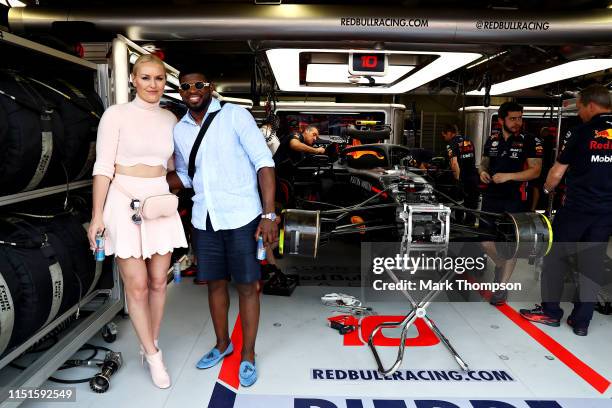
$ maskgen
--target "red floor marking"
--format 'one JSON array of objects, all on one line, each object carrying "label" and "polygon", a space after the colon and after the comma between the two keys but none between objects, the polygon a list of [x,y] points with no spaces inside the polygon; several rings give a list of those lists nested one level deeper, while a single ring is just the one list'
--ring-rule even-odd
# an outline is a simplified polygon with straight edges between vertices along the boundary
[{"label": "red floor marking", "polygon": [[241,351],[243,342],[242,329],[240,316],[238,314],[231,337],[231,341],[233,345],[234,349],[233,353],[229,356],[223,359],[222,366],[219,375],[219,380],[236,389],[238,389],[240,384],[238,374],[241,361]]},{"label": "red floor marking", "polygon": [[[533,323],[523,318],[520,313],[507,304],[495,307],[512,321],[569,368],[582,378],[600,393],[602,394],[607,390],[611,383],[604,377],[598,373],[547,334],[540,329]],[[492,294],[490,291],[480,291],[481,296],[488,301]],[[468,276],[467,281],[476,282],[476,280]]]},{"label": "red floor marking", "polygon": [[524,318],[513,308],[506,304],[496,308],[521,328],[535,340],[539,343],[599,392],[602,394],[609,388],[610,382],[578,358],[555,340],[532,323]]},{"label": "red floor marking", "polygon": [[[611,382],[598,373],[547,334],[537,327],[531,322],[523,318],[520,313],[505,303],[503,306],[497,306],[497,309],[512,321],[557,358],[600,393],[603,394],[610,386]],[[240,387],[238,373],[241,360],[242,338],[241,318],[238,314],[231,337],[234,348],[234,352],[223,360],[219,376],[220,380],[237,389]],[[491,295],[491,291],[480,291],[481,295],[488,301]],[[475,282],[475,280],[467,277],[468,281]]]}]

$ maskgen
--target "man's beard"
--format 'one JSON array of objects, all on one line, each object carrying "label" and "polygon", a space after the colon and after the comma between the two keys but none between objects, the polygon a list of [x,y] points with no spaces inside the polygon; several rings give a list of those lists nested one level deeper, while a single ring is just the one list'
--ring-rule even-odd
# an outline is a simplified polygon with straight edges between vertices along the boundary
[{"label": "man's beard", "polygon": [[519,128],[519,131],[515,132],[508,127],[507,127],[505,123],[503,123],[503,129],[508,133],[513,135],[519,132],[520,130]]},{"label": "man's beard", "polygon": [[212,98],[212,97],[211,93],[210,95],[209,93],[207,98],[203,98],[201,102],[197,105],[188,105],[189,110],[194,111],[192,112],[200,113],[207,110]]}]

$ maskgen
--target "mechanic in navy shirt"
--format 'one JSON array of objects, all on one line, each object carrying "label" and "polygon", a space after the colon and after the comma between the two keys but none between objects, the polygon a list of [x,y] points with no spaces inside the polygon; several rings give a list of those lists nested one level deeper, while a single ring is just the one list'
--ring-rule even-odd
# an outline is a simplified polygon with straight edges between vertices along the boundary
[{"label": "mechanic in navy shirt", "polygon": [[542,189],[548,173],[555,161],[556,130],[554,133],[549,127],[540,128],[539,137],[543,147],[542,164],[542,169],[539,177],[536,179],[529,182],[529,192],[531,193],[530,202],[531,200],[530,209],[532,211],[536,211],[540,203],[542,195]]},{"label": "mechanic in navy shirt", "polygon": [[[505,102],[498,109],[498,121],[502,128],[501,133],[497,133],[490,136],[485,144],[480,166],[480,180],[488,186],[483,195],[482,210],[486,212],[501,213],[513,213],[526,211],[526,182],[537,178],[541,171],[543,150],[540,140],[535,137],[521,134],[522,124],[523,107],[515,102]],[[504,259],[498,256],[494,242],[483,242],[483,246],[487,254],[495,264],[495,282],[504,283],[508,282],[516,264],[516,259]],[[490,304],[497,305],[505,303],[507,291],[496,291],[490,299]],[[493,224],[490,220],[488,225]]]},{"label": "mechanic in navy shirt", "polygon": [[542,305],[531,310],[523,309],[519,312],[528,320],[552,326],[559,326],[563,313],[559,302],[563,293],[564,279],[570,264],[567,257],[575,255],[579,276],[579,287],[574,298],[574,308],[567,321],[576,335],[586,336],[596,300],[604,275],[604,259],[609,238],[612,233],[612,105],[609,91],[602,85],[593,85],[584,89],[577,100],[578,114],[585,123],[568,132],[564,138],[561,152],[556,162],[549,172],[544,187],[545,192],[553,191],[565,174],[567,187],[565,200],[555,216],[552,228],[554,242],[551,252],[544,259],[541,287]]},{"label": "mechanic in navy shirt", "polygon": [[[463,205],[467,208],[477,209],[479,196],[478,185],[478,174],[475,163],[475,149],[473,143],[462,135],[458,135],[458,127],[454,124],[446,124],[441,132],[443,138],[447,143],[446,147],[451,169],[456,180],[460,182],[463,189],[464,199]],[[456,218],[458,222],[473,226],[475,222],[475,213],[456,211]]]},{"label": "mechanic in navy shirt", "polygon": [[294,134],[289,140],[288,146],[290,151],[289,155],[294,164],[302,160],[307,155],[325,154],[325,148],[321,147],[313,147],[319,135],[319,131],[317,127],[312,125],[310,125],[305,128],[303,132]]}]

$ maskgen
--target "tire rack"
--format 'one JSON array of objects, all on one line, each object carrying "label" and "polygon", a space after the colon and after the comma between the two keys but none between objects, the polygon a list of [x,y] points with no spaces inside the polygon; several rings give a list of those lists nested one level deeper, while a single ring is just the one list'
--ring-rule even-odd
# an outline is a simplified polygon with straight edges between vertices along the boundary
[{"label": "tire rack", "polygon": [[[42,354],[25,370],[8,382],[0,384],[0,408],[19,406],[22,401],[8,401],[9,391],[22,388],[36,388],[43,384],[64,362],[70,358],[87,342],[110,322],[124,307],[123,287],[115,264],[113,268],[113,288],[93,291],[82,300],[80,309],[93,312],[86,317],[78,319],[53,347]],[[91,71],[95,78],[98,91],[106,106],[108,106],[108,81],[105,72],[108,68],[103,64],[96,64],[0,30],[0,47],[11,46],[21,47],[36,53],[55,58],[62,64],[74,64]],[[77,312],[80,305],[76,305],[41,329],[20,346],[13,350],[0,360],[0,369],[5,367],[41,339]],[[64,185],[41,189],[0,197],[0,207],[11,204],[77,189],[91,186],[92,180],[86,180]],[[97,263],[97,268],[102,268],[101,263]]]}]

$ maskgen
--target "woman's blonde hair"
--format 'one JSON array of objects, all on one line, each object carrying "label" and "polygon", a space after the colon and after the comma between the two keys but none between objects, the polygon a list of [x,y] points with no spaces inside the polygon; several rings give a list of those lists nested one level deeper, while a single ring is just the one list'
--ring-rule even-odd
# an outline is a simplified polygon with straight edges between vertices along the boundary
[{"label": "woman's blonde hair", "polygon": [[139,56],[132,67],[132,75],[136,75],[138,70],[139,66],[146,63],[154,63],[158,64],[164,69],[164,73],[167,73],[167,71],[163,61],[160,58],[153,54],[145,54],[140,56]]}]

